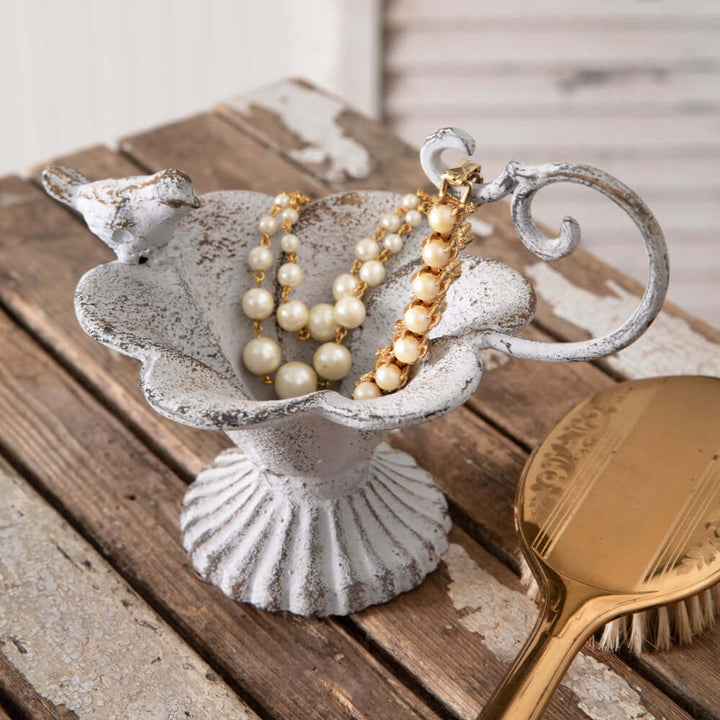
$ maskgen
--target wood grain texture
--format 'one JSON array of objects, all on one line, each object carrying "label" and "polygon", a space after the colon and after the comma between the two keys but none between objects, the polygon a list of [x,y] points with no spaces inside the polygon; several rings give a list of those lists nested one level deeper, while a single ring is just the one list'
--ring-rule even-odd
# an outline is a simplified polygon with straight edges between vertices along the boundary
[{"label": "wood grain texture", "polygon": [[0,458],[0,553],[2,557],[2,603],[0,607],[0,644],[6,659],[53,708],[65,708],[77,716],[97,720],[144,716],[167,720],[205,717],[207,713],[246,720],[258,720],[256,716],[174,632],[44,500]]},{"label": "wood grain texture", "polygon": [[0,315],[0,333],[5,340],[0,347],[0,447],[16,466],[27,468],[35,482],[66,515],[70,515],[88,538],[135,589],[150,600],[158,612],[179,631],[232,686],[277,718],[346,718],[350,706],[359,717],[432,718],[436,717],[345,632],[331,623],[263,612],[235,603],[196,577],[179,542],[179,510],[186,485],[145,448],[134,435],[55,364],[25,333]]},{"label": "wood grain texture", "polygon": [[[0,215],[0,302],[39,338],[41,342],[63,356],[70,365],[83,369],[83,382],[102,391],[107,402],[124,415],[132,426],[145,433],[146,441],[157,447],[153,438],[162,436],[161,427],[175,425],[173,435],[167,437],[162,450],[165,456],[180,463],[190,462],[184,450],[189,437],[199,435],[196,431],[170,423],[148,407],[139,389],[138,376],[134,363],[88,338],[78,325],[73,308],[74,289],[80,277],[93,266],[115,259],[113,253],[84,227],[68,209],[50,201],[42,190],[16,177],[0,179],[0,196],[13,197],[13,203],[3,205]],[[99,151],[81,153],[78,164],[81,170],[97,172],[97,177],[138,173],[138,168],[116,154]],[[208,449],[203,459],[207,461],[228,444],[220,434],[205,433],[201,436]],[[90,156],[95,159],[92,165],[81,160]]]},{"label": "wood grain texture", "polygon": [[0,720],[7,718],[14,720],[80,720],[76,714],[64,706],[56,706],[46,698],[42,697],[8,659],[4,653],[0,650],[0,699],[6,707],[7,711],[0,709]]}]

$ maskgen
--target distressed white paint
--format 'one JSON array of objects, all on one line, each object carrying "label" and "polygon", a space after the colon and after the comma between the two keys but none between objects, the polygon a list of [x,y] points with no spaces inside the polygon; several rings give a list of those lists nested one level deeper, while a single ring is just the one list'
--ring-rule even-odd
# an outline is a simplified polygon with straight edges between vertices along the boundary
[{"label": "distressed white paint", "polygon": [[245,706],[194,652],[127,585],[102,558],[28,486],[0,469],[0,595],[0,642],[4,654],[41,695],[57,706],[65,706],[83,720],[183,720],[209,717],[254,720],[257,716]]},{"label": "distressed white paint", "polygon": [[209,468],[202,472],[185,495],[182,519],[183,543],[200,575],[235,599],[272,611],[285,610],[305,615],[347,614],[386,601],[418,585],[437,566],[447,546],[447,533],[451,526],[446,500],[428,472],[420,468],[410,456],[381,442],[373,453],[369,464],[361,463],[327,477],[317,473],[293,478],[258,469],[238,450],[227,451]]},{"label": "distressed white paint", "polygon": [[346,178],[364,178],[370,174],[372,167],[371,158],[366,148],[348,135],[338,123],[338,118],[347,107],[343,101],[291,82],[283,82],[262,88],[228,101],[227,105],[241,114],[249,114],[254,106],[259,106],[276,114],[282,123],[304,143],[304,147],[288,151],[291,157],[302,164],[317,165],[327,164],[327,168],[322,170],[324,178],[331,182],[340,181]]},{"label": "distressed white paint", "polygon": [[[631,346],[606,361],[627,380],[661,375],[698,374],[720,376],[720,344],[707,339],[689,326],[686,320],[661,312],[646,334]],[[545,263],[536,263],[525,268],[524,272],[532,281],[539,297],[550,304],[555,315],[593,334],[602,334],[618,326],[637,304],[640,299],[611,280],[605,281],[612,294],[600,296],[575,285],[562,274]]]},{"label": "distressed white paint", "polygon": [[[449,595],[456,609],[464,614],[460,622],[466,629],[480,635],[485,646],[503,663],[512,662],[532,630],[538,611],[534,602],[520,592],[512,590],[498,581],[495,577],[477,564],[460,545],[452,543],[443,559],[450,575]],[[653,720],[654,716],[642,705],[640,694],[609,667],[589,656],[581,653],[572,664],[562,683],[577,696],[579,708],[594,720]]]}]

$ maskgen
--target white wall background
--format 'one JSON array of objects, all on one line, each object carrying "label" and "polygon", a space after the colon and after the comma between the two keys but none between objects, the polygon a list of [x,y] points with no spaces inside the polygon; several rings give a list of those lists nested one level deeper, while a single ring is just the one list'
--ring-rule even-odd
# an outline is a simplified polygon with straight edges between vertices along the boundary
[{"label": "white wall background", "polygon": [[[211,107],[219,100],[287,76],[303,76],[340,93],[370,113],[377,110],[378,72],[372,63],[379,58],[380,19],[377,0],[358,0],[352,4],[347,0],[269,1],[243,0],[0,0],[0,99],[0,174],[20,171],[45,158],[99,142],[112,142],[120,136]],[[356,75],[346,71],[356,57],[371,57],[371,66]]]}]

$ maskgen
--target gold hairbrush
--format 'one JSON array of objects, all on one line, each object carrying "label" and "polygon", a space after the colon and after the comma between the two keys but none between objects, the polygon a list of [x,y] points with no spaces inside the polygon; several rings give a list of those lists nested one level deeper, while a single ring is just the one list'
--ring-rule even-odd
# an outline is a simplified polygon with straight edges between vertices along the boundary
[{"label": "gold hairbrush", "polygon": [[524,553],[545,602],[531,636],[481,714],[481,720],[531,720],[539,718],[581,646],[602,625],[613,619],[695,596],[701,613],[712,617],[713,596],[706,590],[720,581],[720,378],[696,377],[660,378],[622,383],[602,391],[570,412],[550,433],[531,456],[520,479],[515,506],[515,518]]}]

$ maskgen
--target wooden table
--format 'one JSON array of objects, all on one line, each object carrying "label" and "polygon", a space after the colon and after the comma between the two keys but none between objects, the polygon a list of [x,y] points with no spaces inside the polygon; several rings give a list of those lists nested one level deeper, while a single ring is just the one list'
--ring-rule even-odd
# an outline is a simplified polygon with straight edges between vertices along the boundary
[{"label": "wooden table", "polygon": [[[720,334],[671,306],[633,349],[598,364],[548,365],[490,355],[481,385],[469,404],[427,425],[391,433],[389,442],[413,454],[447,492],[455,524],[446,561],[419,589],[350,617],[316,620],[266,613],[233,602],[195,576],[179,543],[178,518],[183,491],[200,467],[230,443],[222,434],[196,431],[164,420],[149,408],[138,387],[138,365],[86,338],[73,317],[73,288],[84,271],[113,257],[73,214],[44,195],[34,170],[28,180],[11,175],[0,182],[0,532],[0,718],[234,718],[398,720],[475,717],[532,623],[535,607],[522,594],[511,513],[514,484],[529,450],[564,412],[587,395],[622,378],[674,373],[720,374]],[[286,82],[225,103],[212,111],[123,139],[117,151],[98,146],[57,160],[98,179],[179,167],[190,174],[199,192],[240,188],[270,193],[297,188],[315,196],[353,188],[381,188],[407,192],[424,184],[416,153],[381,126],[304,83]],[[547,718],[720,718],[720,631],[706,633],[690,647],[636,657],[609,654],[590,647],[554,699]],[[605,330],[615,314],[626,316],[640,292],[637,284],[583,251],[549,266],[527,253],[514,237],[506,206],[482,207],[477,215],[495,228],[475,249],[522,270],[534,283],[542,302],[530,334],[536,338],[581,339]]]}]

